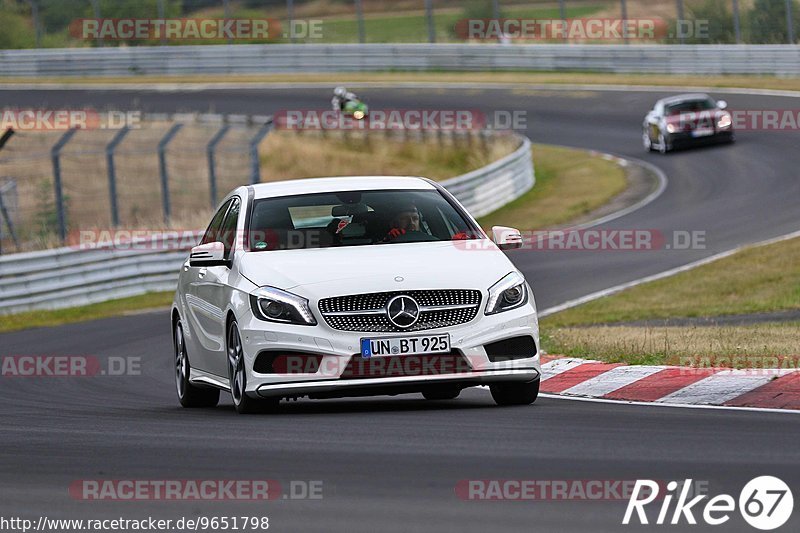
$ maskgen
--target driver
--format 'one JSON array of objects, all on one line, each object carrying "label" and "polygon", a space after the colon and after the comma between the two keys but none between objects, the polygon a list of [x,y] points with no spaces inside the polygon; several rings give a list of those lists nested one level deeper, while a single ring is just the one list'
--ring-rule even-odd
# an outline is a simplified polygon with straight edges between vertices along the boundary
[{"label": "driver", "polygon": [[354,93],[350,92],[344,87],[339,87],[335,88],[334,92],[334,96],[331,101],[333,110],[337,112],[340,112],[344,110],[346,104],[351,101],[357,101],[358,97]]},{"label": "driver", "polygon": [[391,228],[386,237],[386,241],[390,241],[409,232],[416,232],[420,231],[420,215],[416,206],[411,204],[402,207],[397,211],[390,224]]}]

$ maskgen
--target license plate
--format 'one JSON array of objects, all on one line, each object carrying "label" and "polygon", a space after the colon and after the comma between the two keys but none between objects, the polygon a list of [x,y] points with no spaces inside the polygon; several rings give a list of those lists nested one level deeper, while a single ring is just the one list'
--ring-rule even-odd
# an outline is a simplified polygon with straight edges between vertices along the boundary
[{"label": "license plate", "polygon": [[374,356],[409,355],[418,355],[438,353],[446,353],[451,351],[449,334],[439,334],[437,335],[431,335],[410,337],[364,338],[361,339],[361,354],[363,358],[368,358]]},{"label": "license plate", "polygon": [[698,130],[693,130],[691,134],[694,137],[698,137],[709,136],[714,134],[714,130],[712,129],[696,129]]}]

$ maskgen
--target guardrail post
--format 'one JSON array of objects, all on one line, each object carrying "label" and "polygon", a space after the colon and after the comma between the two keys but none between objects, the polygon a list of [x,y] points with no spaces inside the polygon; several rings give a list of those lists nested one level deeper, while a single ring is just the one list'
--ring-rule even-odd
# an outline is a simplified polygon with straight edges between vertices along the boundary
[{"label": "guardrail post", "polygon": [[116,176],[114,160],[114,151],[122,141],[129,131],[129,127],[125,126],[119,130],[106,147],[106,156],[109,187],[110,206],[112,225],[115,227],[119,225],[119,216],[117,199],[116,180]]},{"label": "guardrail post", "polygon": [[359,39],[359,43],[364,44],[365,42],[365,32],[363,11],[362,4],[362,0],[354,0],[356,9],[358,29]]},{"label": "guardrail post", "polygon": [[209,175],[210,199],[212,209],[216,208],[217,200],[217,184],[215,164],[215,151],[217,146],[222,140],[230,128],[230,124],[224,124],[210,140],[207,146],[207,154]]},{"label": "guardrail post", "polygon": [[273,127],[273,121],[271,120],[262,125],[258,131],[249,142],[249,152],[251,163],[250,183],[253,184],[259,183],[260,179],[260,164],[258,150],[258,146],[265,136],[270,132]]},{"label": "guardrail post", "polygon": [[62,243],[66,241],[66,221],[60,162],[60,153],[64,147],[78,130],[73,128],[64,133],[64,134],[51,149],[51,157],[53,169],[55,199],[60,239]]},{"label": "guardrail post", "polygon": [[[432,9],[432,0],[425,0],[426,14],[428,34],[429,43],[436,43],[436,36],[434,19]],[[495,0],[496,4],[497,0]]]},{"label": "guardrail post", "polygon": [[158,147],[159,169],[162,192],[162,201],[164,220],[165,223],[169,223],[171,212],[168,172],[166,162],[166,150],[167,146],[184,125],[178,123],[173,125],[159,142]]},{"label": "guardrail post", "polygon": [[736,43],[741,45],[741,32],[740,13],[738,0],[733,0],[733,5],[734,27]]},{"label": "guardrail post", "polygon": [[787,33],[788,39],[788,44],[795,44],[795,39],[793,17],[793,11],[792,6],[793,0],[785,0],[786,12]]}]

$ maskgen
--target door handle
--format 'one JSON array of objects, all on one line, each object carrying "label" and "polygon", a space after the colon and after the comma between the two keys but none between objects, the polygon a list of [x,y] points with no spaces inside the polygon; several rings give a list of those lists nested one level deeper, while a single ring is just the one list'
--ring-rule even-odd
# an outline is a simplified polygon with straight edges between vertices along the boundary
[{"label": "door handle", "polygon": [[202,279],[203,278],[204,278],[207,272],[207,268],[201,268],[198,272],[198,277]]}]

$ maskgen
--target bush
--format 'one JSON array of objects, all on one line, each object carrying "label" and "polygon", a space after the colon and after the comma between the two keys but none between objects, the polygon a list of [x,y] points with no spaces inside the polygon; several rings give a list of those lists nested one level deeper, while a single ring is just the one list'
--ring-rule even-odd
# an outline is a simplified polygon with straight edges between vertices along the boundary
[{"label": "bush", "polygon": [[7,11],[0,10],[0,28],[4,28],[0,33],[0,49],[11,49],[32,48],[35,44],[35,33],[29,20],[25,17],[21,15]]},{"label": "bush", "polygon": [[707,25],[708,33],[707,37],[699,37],[694,35],[686,39],[686,43],[696,44],[707,43],[717,44],[736,43],[735,31],[732,11],[728,8],[729,0],[706,0],[701,4],[697,5],[689,9],[690,16],[694,19],[695,23],[699,21],[707,21]]}]

